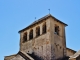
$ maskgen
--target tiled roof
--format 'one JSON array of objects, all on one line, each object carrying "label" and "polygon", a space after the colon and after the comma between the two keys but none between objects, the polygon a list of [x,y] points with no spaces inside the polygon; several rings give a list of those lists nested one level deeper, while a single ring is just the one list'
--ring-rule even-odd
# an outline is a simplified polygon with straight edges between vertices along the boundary
[{"label": "tiled roof", "polygon": [[72,56],[70,56],[70,59],[77,58],[80,54],[80,50],[77,52]]},{"label": "tiled roof", "polygon": [[75,53],[76,53],[76,51],[70,48],[65,48],[72,51]]},{"label": "tiled roof", "polygon": [[22,51],[19,51],[18,54],[26,60],[35,60],[31,57],[26,53]]},{"label": "tiled roof", "polygon": [[15,57],[17,54],[13,54],[15,55],[5,56],[4,60],[8,60],[7,59],[9,60]]},{"label": "tiled roof", "polygon": [[68,25],[54,17],[50,14],[47,15],[35,21],[31,24],[25,28],[19,31],[19,33],[23,31],[37,23],[41,22],[41,21],[45,20],[50,17],[54,18],[55,20],[65,25],[66,26]]}]

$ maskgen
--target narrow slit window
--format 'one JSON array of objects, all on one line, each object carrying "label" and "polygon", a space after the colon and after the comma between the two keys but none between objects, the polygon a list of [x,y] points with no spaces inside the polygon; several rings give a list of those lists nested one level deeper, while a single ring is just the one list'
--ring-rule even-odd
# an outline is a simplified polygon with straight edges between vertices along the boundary
[{"label": "narrow slit window", "polygon": [[29,39],[33,39],[33,30],[30,30],[29,37]]},{"label": "narrow slit window", "polygon": [[46,33],[46,22],[45,24],[44,22],[43,26],[42,30],[43,28],[42,32],[43,34]]},{"label": "narrow slit window", "polygon": [[28,32],[24,33],[23,38],[23,42],[27,41],[27,33]]},{"label": "narrow slit window", "polygon": [[39,36],[40,36],[40,27],[37,27],[36,30],[36,37]]}]

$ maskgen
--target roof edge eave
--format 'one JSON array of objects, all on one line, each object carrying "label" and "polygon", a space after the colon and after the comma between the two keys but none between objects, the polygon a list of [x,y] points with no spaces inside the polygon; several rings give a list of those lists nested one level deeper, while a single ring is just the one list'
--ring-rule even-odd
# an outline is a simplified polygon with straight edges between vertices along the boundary
[{"label": "roof edge eave", "polygon": [[18,31],[18,33],[20,33],[33,25],[39,22],[44,20],[49,17],[51,17],[55,19],[57,21],[65,25],[65,26],[69,26],[67,24],[61,21],[54,17],[50,14],[47,15],[39,19],[27,27]]}]

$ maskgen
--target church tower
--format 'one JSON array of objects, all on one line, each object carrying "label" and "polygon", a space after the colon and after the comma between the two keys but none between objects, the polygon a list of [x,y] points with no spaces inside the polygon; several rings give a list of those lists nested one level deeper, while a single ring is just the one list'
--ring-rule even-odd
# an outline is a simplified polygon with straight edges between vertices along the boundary
[{"label": "church tower", "polygon": [[20,51],[23,51],[27,54],[35,54],[33,55],[37,56],[43,60],[52,60],[64,57],[65,55],[66,57],[66,42],[65,31],[65,27],[68,25],[66,24],[52,16],[53,15],[49,14],[47,15],[32,23],[32,24],[25,28],[19,31],[20,35]]}]

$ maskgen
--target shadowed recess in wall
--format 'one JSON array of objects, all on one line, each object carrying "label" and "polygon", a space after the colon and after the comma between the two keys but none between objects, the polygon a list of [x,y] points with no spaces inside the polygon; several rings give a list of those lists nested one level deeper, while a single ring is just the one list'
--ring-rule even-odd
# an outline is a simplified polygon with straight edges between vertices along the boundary
[{"label": "shadowed recess in wall", "polygon": [[32,54],[26,53],[33,58],[35,60],[43,60],[43,59],[37,56],[33,53]]}]

